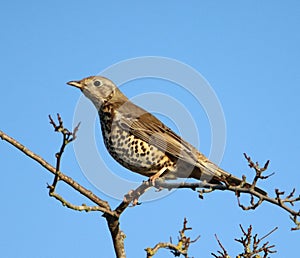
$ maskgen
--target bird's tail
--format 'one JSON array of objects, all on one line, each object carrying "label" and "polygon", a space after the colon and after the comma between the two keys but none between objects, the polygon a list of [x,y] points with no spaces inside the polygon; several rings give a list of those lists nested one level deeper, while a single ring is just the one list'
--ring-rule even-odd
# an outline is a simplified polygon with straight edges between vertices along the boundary
[{"label": "bird's tail", "polygon": [[[236,186],[238,186],[242,184],[242,180],[239,178],[225,171],[207,159],[203,161],[199,161],[199,164],[197,164],[200,169],[200,171],[193,171],[192,175],[191,176],[196,179],[206,180],[207,182],[220,184],[224,184],[225,180],[229,185]],[[259,193],[263,195],[267,195],[267,193],[263,190],[255,186],[254,190]],[[242,186],[250,189],[251,185],[252,184],[246,183]]]}]

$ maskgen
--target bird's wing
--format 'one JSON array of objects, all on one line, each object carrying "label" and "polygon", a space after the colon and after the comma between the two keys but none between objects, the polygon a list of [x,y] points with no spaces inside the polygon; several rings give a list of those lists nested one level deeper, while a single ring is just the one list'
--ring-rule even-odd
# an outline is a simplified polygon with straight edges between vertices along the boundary
[{"label": "bird's wing", "polygon": [[[117,119],[120,127],[128,131],[138,138],[156,147],[162,151],[178,159],[180,159],[192,165],[196,165],[198,162],[200,157],[204,159],[208,159],[204,155],[200,154],[193,146],[185,141],[179,136],[166,126],[159,120],[151,114],[147,112],[139,107],[135,105],[130,103],[123,106],[119,109],[120,114]],[[132,109],[131,105],[134,105],[135,115],[132,114]]]},{"label": "bird's wing", "polygon": [[[172,156],[199,168],[204,175],[209,176],[205,179],[213,180],[212,183],[219,183],[224,181],[225,176],[227,183],[239,186],[242,182],[242,180],[220,168],[197,150],[197,149],[183,139],[162,123],[162,122],[152,115],[144,110],[132,104],[137,108],[139,108],[134,114],[127,112],[119,115],[117,119],[116,119],[119,126],[128,131],[140,139],[147,142],[168,154]],[[261,194],[266,195],[265,191],[255,186],[255,190]],[[251,187],[251,184],[246,183],[245,187]],[[200,179],[199,175],[194,178]],[[132,108],[128,110],[132,112]]]}]

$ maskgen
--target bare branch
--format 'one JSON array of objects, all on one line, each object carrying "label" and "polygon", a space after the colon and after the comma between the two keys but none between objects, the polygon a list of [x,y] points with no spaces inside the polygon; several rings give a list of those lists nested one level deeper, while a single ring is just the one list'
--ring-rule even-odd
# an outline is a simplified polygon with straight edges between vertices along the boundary
[{"label": "bare branch", "polygon": [[59,114],[57,114],[58,124],[57,126],[56,124],[50,115],[49,114],[50,123],[54,128],[55,132],[59,132],[63,135],[63,139],[59,152],[55,153],[56,161],[56,173],[51,187],[47,187],[49,188],[49,196],[54,196],[52,194],[55,190],[55,188],[59,179],[57,172],[60,171],[61,158],[67,145],[74,140],[75,140],[77,131],[78,131],[80,123],[76,126],[72,133],[66,128],[64,128],[63,124],[63,120]]},{"label": "bare branch", "polygon": [[[298,202],[300,201],[300,195],[294,198],[295,192],[294,188],[285,198],[284,195],[285,193],[275,188],[275,193],[276,197],[273,198],[267,195],[262,194],[255,189],[257,183],[259,179],[265,180],[269,177],[275,173],[273,173],[267,176],[262,176],[262,173],[266,171],[269,165],[269,161],[268,160],[261,169],[258,162],[253,162],[250,157],[245,154],[244,155],[248,162],[249,167],[253,168],[255,171],[255,176],[250,187],[246,185],[246,179],[245,175],[240,186],[231,185],[224,179],[225,184],[213,184],[205,182],[174,182],[167,182],[158,178],[153,186],[160,190],[163,189],[171,190],[172,189],[190,189],[194,191],[198,188],[199,198],[203,199],[205,194],[215,191],[215,190],[228,191],[234,192],[237,198],[238,203],[239,207],[245,210],[253,210],[260,206],[264,202],[268,202],[275,205],[280,207],[290,214],[290,217],[296,226],[291,229],[294,230],[300,230],[300,222],[297,220],[300,216],[300,211],[292,209],[290,206],[294,206]],[[240,200],[240,196],[242,193],[250,195],[250,205],[246,206],[242,204]]]},{"label": "bare branch", "polygon": [[253,195],[251,195],[250,204],[249,206],[243,206],[245,205],[241,204],[240,200],[240,197],[238,194],[237,198],[239,207],[243,209],[244,210],[253,210],[257,208],[263,201],[262,197],[261,199],[260,197],[256,203],[255,200],[255,199]]},{"label": "bare branch", "polygon": [[18,149],[26,155],[37,162],[47,170],[53,174],[55,175],[58,174],[60,179],[76,190],[84,196],[99,206],[107,213],[114,214],[111,210],[109,204],[95,195],[89,190],[85,188],[79,184],[70,177],[64,174],[60,171],[56,171],[56,168],[51,165],[41,157],[30,150],[16,140],[4,133],[4,132],[0,131],[0,136],[2,140],[4,140],[12,145]]},{"label": "bare branch", "polygon": [[268,254],[276,253],[276,251],[272,249],[276,246],[274,245],[269,245],[269,242],[264,243],[260,248],[259,246],[261,242],[261,241],[273,233],[278,229],[277,227],[272,230],[264,236],[260,238],[259,239],[256,233],[253,237],[252,232],[252,228],[251,224],[246,232],[240,224],[241,231],[242,231],[244,236],[239,239],[235,239],[235,240],[243,245],[244,251],[244,252],[238,255],[241,257],[250,258],[261,253],[263,253],[263,257],[267,258]]},{"label": "bare branch", "polygon": [[[300,216],[300,211],[291,209],[296,203],[300,201],[300,195],[295,197],[295,189],[285,196],[285,192],[275,189],[275,196],[274,198],[257,191],[256,185],[259,180],[264,180],[275,174],[265,175],[261,175],[268,169],[269,163],[269,159],[261,168],[257,162],[253,162],[250,157],[245,154],[244,155],[247,160],[249,167],[255,169],[255,175],[251,184],[246,183],[246,178],[244,175],[240,185],[232,185],[228,183],[229,179],[224,177],[224,184],[213,184],[205,182],[197,182],[193,183],[185,182],[166,182],[159,178],[155,182],[145,181],[139,187],[131,191],[125,196],[123,201],[113,211],[108,203],[97,196],[60,171],[61,160],[65,149],[68,144],[76,139],[76,135],[79,128],[79,124],[71,131],[64,127],[62,117],[57,113],[57,124],[49,114],[50,123],[53,127],[55,131],[62,134],[62,143],[59,150],[55,155],[56,159],[56,163],[55,167],[51,165],[41,157],[33,152],[17,141],[0,130],[0,138],[11,144],[29,157],[37,162],[55,176],[52,185],[48,186],[49,190],[49,195],[59,201],[62,205],[74,210],[81,211],[100,211],[106,219],[114,244],[115,251],[117,257],[125,257],[124,241],[125,235],[120,229],[119,219],[124,210],[132,204],[134,206],[139,204],[138,199],[149,189],[153,186],[159,190],[165,189],[170,190],[176,188],[187,188],[194,191],[198,190],[199,196],[202,200],[205,194],[217,190],[234,192],[237,197],[239,207],[245,210],[255,209],[265,201],[271,203],[280,207],[289,213],[291,219],[296,226],[291,230],[300,230],[300,224],[298,220]],[[161,248],[167,248],[176,256],[182,255],[187,257],[187,251],[190,244],[199,239],[192,240],[185,236],[185,231],[192,229],[186,227],[186,220],[185,219],[177,245],[171,243],[159,243],[153,248],[146,248],[148,257],[155,253]],[[78,205],[72,204],[55,192],[55,187],[59,181],[63,181],[77,191],[97,205],[96,206]],[[253,238],[256,244],[253,248],[259,252],[272,253],[271,247],[268,242],[263,245],[259,248],[257,246],[264,237],[258,240],[256,235]],[[250,195],[250,205],[246,206],[241,203],[240,196],[242,193]],[[221,257],[227,257],[226,251],[216,236],[216,238],[223,252],[217,252],[222,255]],[[247,240],[250,241],[251,237],[252,228],[246,232],[241,228]]]},{"label": "bare branch", "polygon": [[[290,217],[293,222],[295,223],[296,227],[291,228],[292,231],[296,230],[300,230],[300,222],[298,220],[299,214],[298,216],[296,215],[292,216],[292,214]],[[300,211],[299,212],[300,214]]]},{"label": "bare branch", "polygon": [[[76,133],[78,130],[78,126],[76,126],[73,132],[71,132],[63,127],[63,122],[60,116],[58,114],[58,125],[56,125],[53,119],[49,116],[50,120],[50,124],[52,124],[55,130],[63,134],[63,142],[59,152],[55,155],[57,160],[55,168],[47,162],[42,158],[11,137],[4,133],[5,132],[0,131],[0,137],[4,140],[12,145],[31,158],[37,162],[50,172],[55,175],[54,183],[50,186],[48,186],[49,190],[49,195],[59,201],[65,206],[71,209],[79,211],[98,211],[103,212],[107,221],[108,226],[111,233],[115,251],[116,257],[121,258],[126,258],[125,252],[124,243],[125,234],[119,229],[119,215],[116,211],[112,211],[108,203],[97,196],[87,189],[82,186],[71,178],[67,176],[60,171],[60,164],[62,155],[67,144],[72,141],[76,138]],[[95,206],[88,206],[84,205],[84,204],[80,206],[74,205],[68,202],[61,196],[54,192],[55,188],[58,181],[62,181],[66,183],[91,201],[97,205]]]},{"label": "bare branch", "polygon": [[169,242],[160,242],[157,244],[152,248],[149,247],[145,249],[145,250],[147,254],[147,258],[151,258],[156,254],[158,250],[162,248],[170,250],[174,257],[178,257],[181,255],[184,257],[188,258],[188,250],[191,243],[195,243],[200,237],[199,235],[196,239],[192,240],[188,237],[185,235],[186,231],[191,230],[193,229],[191,227],[187,227],[187,222],[186,218],[184,218],[183,227],[179,232],[178,243],[173,245],[171,237]]},{"label": "bare branch", "polygon": [[[242,244],[244,251],[235,257],[247,258],[258,257],[262,257],[267,258],[269,254],[276,253],[276,251],[272,249],[276,246],[274,245],[269,245],[269,241],[261,245],[262,240],[266,238],[276,231],[277,227],[272,230],[264,236],[260,238],[259,239],[256,233],[253,237],[252,230],[252,226],[250,225],[247,230],[243,230],[245,229],[240,225],[240,228],[243,234],[243,235],[240,239],[236,239],[234,240]],[[218,243],[222,250],[223,251],[218,251],[218,255],[214,253],[210,253],[216,258],[230,258],[227,251],[223,245],[221,243],[217,236],[215,235],[216,238]],[[263,256],[260,255],[262,252]]]},{"label": "bare branch", "polygon": [[[102,207],[98,206],[87,206],[86,204],[78,205],[71,204],[71,203],[66,201],[63,197],[58,194],[54,192],[50,192],[49,194],[50,196],[55,198],[56,200],[60,201],[62,205],[70,209],[72,209],[78,211],[87,211],[85,212],[96,211],[105,212],[105,211]],[[48,186],[49,188],[52,186]]]},{"label": "bare branch", "polygon": [[124,200],[120,203],[116,209],[114,210],[118,217],[119,216],[123,213],[123,212],[130,204],[132,202],[134,206],[139,204],[138,200],[140,196],[146,192],[146,191],[152,187],[152,185],[150,181],[144,181],[139,187],[134,190],[132,190],[127,194],[124,196]]},{"label": "bare branch", "polygon": [[218,253],[222,256],[219,256],[213,253],[210,254],[216,258],[230,258],[226,250],[218,238],[216,234],[215,233],[215,237],[218,243],[222,250],[223,251],[218,251]]}]

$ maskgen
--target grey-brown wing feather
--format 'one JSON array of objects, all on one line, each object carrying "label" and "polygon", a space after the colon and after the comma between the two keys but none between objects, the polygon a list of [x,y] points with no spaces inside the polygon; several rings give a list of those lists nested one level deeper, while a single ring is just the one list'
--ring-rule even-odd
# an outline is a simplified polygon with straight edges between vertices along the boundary
[{"label": "grey-brown wing feather", "polygon": [[[220,182],[224,181],[224,175],[226,178],[227,182],[236,185],[240,185],[241,180],[235,176],[225,171],[209,160],[194,147],[185,141],[155,117],[141,108],[129,102],[119,104],[117,122],[124,130],[128,130],[137,137],[153,145],[159,149],[172,156],[199,168],[200,175],[205,174],[214,179],[214,182]],[[266,192],[259,188],[255,187],[255,190],[266,196]],[[193,175],[191,176],[200,179],[199,175]],[[250,187],[250,184],[246,183],[246,187]]]},{"label": "grey-brown wing feather", "polygon": [[[119,126],[123,127],[123,129],[128,130],[134,135],[139,138],[149,143],[168,154],[174,157],[190,164],[198,167],[204,172],[211,175],[216,175],[215,169],[218,168],[216,165],[211,162],[194,147],[179,136],[155,117],[149,113],[137,106],[129,102],[121,106],[118,110],[119,114],[118,119]],[[132,111],[134,107],[134,117],[128,112]]]}]

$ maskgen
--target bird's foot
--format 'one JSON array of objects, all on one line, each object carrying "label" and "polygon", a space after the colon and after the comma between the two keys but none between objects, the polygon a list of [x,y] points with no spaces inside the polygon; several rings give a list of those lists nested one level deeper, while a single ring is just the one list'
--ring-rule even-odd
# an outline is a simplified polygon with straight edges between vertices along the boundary
[{"label": "bird's foot", "polygon": [[154,185],[155,187],[155,181],[162,176],[162,175],[167,169],[167,167],[164,167],[155,174],[149,177],[149,181],[153,187]]},{"label": "bird's foot", "polygon": [[150,184],[150,185],[155,186],[155,182],[160,176],[158,173],[154,175],[148,178],[150,179],[148,180]]}]

